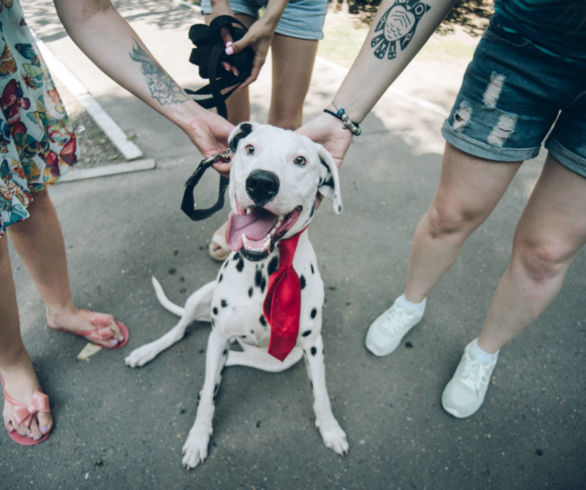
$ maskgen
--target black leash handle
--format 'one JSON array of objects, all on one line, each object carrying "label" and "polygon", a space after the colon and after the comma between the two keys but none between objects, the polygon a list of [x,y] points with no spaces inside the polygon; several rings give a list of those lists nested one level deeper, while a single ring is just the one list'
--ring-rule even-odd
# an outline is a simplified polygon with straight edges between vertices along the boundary
[{"label": "black leash handle", "polygon": [[185,184],[185,189],[181,205],[181,210],[194,221],[202,220],[212,215],[221,209],[224,204],[224,193],[229,184],[229,180],[224,176],[220,176],[218,199],[214,205],[209,208],[203,209],[196,209],[195,204],[194,189],[207,169],[218,161],[230,158],[230,151],[214,155],[201,161],[196,169],[188,179]]}]

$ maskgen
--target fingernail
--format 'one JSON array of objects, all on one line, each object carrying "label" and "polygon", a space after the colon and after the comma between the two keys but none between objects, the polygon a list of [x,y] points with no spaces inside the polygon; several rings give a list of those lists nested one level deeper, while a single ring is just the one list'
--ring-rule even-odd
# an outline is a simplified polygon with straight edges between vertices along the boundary
[{"label": "fingernail", "polygon": [[226,46],[225,53],[228,55],[232,55],[234,52],[233,48],[231,47],[233,46],[228,46],[227,48]]},{"label": "fingernail", "polygon": [[44,425],[43,427],[42,425],[40,429],[43,434],[47,432],[48,428],[48,426]]},{"label": "fingernail", "polygon": [[233,42],[231,41],[226,41],[225,45],[226,47],[227,48],[231,46],[232,46]]},{"label": "fingernail", "polygon": [[33,439],[35,440],[39,440],[41,436],[39,435],[33,435]]},{"label": "fingernail", "polygon": [[114,339],[112,339],[110,343],[110,344],[114,346],[115,345],[118,343],[118,340]]},{"label": "fingernail", "polygon": [[226,62],[222,62],[222,64],[223,68],[227,71],[230,71],[230,65]]}]

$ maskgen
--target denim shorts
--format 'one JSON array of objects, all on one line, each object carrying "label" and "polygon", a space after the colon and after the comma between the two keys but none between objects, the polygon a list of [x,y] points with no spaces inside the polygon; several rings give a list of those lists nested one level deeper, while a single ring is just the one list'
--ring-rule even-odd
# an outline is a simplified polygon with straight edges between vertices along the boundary
[{"label": "denim shorts", "polygon": [[523,37],[509,30],[501,17],[495,15],[479,44],[465,74],[463,82],[453,108],[442,129],[442,134],[447,141],[460,150],[477,157],[502,162],[520,161],[536,157],[545,138],[545,146],[556,160],[582,177],[586,177],[586,63],[547,53]]},{"label": "denim shorts", "polygon": [[[281,35],[307,40],[321,40],[323,37],[323,27],[328,6],[328,0],[290,0],[283,12],[275,32]],[[244,14],[257,19],[260,8],[266,7],[268,0],[230,0],[230,5],[234,14]],[[205,16],[211,14],[211,7],[210,0],[201,0],[201,6],[202,12]]]}]

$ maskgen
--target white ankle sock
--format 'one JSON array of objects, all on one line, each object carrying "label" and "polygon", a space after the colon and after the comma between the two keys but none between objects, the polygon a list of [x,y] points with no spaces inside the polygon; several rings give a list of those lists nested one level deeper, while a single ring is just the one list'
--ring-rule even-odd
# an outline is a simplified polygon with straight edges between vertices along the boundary
[{"label": "white ankle sock", "polygon": [[489,353],[480,348],[477,341],[479,339],[475,338],[470,344],[471,347],[469,352],[473,360],[483,364],[487,364],[497,360],[500,350],[493,353]]},{"label": "white ankle sock", "polygon": [[419,303],[415,303],[407,300],[404,294],[400,295],[395,301],[397,305],[411,314],[423,314],[425,309],[426,303],[427,298],[423,298],[425,299]]}]

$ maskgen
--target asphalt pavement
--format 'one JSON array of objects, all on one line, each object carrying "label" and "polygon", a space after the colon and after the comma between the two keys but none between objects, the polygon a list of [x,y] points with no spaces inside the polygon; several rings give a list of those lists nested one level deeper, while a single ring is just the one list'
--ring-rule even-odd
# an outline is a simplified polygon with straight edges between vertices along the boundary
[{"label": "asphalt pavement", "polygon": [[[326,288],[323,331],[327,379],[334,414],[349,436],[350,452],[342,458],[325,447],[314,425],[311,391],[302,362],[283,374],[269,374],[245,368],[227,368],[217,400],[213,436],[206,462],[190,472],[181,467],[181,448],[194,419],[198,392],[202,386],[209,324],[193,324],[184,340],[141,369],[126,368],[123,359],[133,349],[164,334],[177,320],[157,303],[150,278],[155,274],[173,301],[181,304],[193,290],[215,277],[218,266],[206,253],[211,234],[227,216],[227,209],[205,221],[193,223],[179,209],[184,183],[201,157],[182,132],[105,77],[72,45],[52,12],[52,2],[36,1],[24,5],[35,17],[29,20],[41,40],[79,79],[95,99],[155,165],[146,170],[63,183],[50,189],[60,217],[67,246],[71,286],[78,306],[111,313],[127,325],[132,337],[122,351],[100,351],[85,362],[75,359],[85,341],[46,329],[43,305],[17,256],[13,260],[24,339],[52,406],[56,426],[50,438],[37,447],[19,447],[6,436],[0,437],[0,489],[132,489],[136,488],[267,489],[424,489],[584,488],[586,484],[585,364],[586,358],[586,252],[580,251],[555,302],[516,340],[502,350],[484,406],[470,419],[458,420],[443,412],[439,398],[467,343],[477,335],[497,283],[507,265],[515,224],[542,166],[542,156],[525,164],[491,217],[468,241],[459,259],[430,295],[425,319],[390,357],[379,359],[367,352],[362,341],[370,323],[402,292],[413,230],[433,195],[440,174],[442,111],[425,105],[424,101],[389,92],[363,123],[364,134],[354,141],[341,170],[344,213],[339,217],[322,205],[310,229]],[[201,84],[187,59],[191,48],[186,33],[191,24],[200,20],[196,11],[171,0],[147,1],[130,0],[118,3],[121,11],[169,72],[187,88]],[[306,120],[319,113],[330,99],[345,71],[319,59],[305,107]],[[267,67],[252,90],[253,120],[264,121],[269,99]],[[201,186],[203,202],[214,198],[217,177],[209,175]],[[428,75],[431,90],[438,90],[438,73],[407,72],[419,84]],[[445,108],[450,106],[452,92],[446,89]],[[410,79],[401,78],[402,87],[410,87]]]}]

